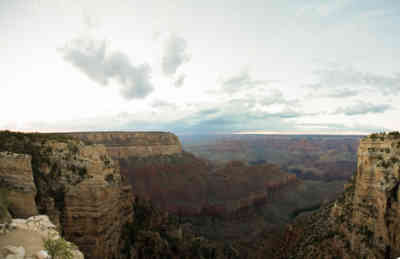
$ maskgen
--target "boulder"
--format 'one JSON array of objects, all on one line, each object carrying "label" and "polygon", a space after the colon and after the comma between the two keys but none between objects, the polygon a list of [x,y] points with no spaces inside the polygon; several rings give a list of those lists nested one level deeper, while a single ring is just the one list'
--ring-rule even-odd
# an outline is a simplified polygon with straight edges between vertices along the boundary
[{"label": "boulder", "polygon": [[6,246],[1,249],[0,255],[7,259],[24,259],[25,255],[25,251],[24,247],[20,246],[19,247],[11,246]]}]

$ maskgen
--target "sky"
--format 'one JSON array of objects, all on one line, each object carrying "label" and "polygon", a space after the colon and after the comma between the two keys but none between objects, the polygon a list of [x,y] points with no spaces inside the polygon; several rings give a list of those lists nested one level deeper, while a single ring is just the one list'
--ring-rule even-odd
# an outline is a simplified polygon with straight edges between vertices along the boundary
[{"label": "sky", "polygon": [[124,0],[103,1],[79,0],[0,0],[0,129],[23,131],[75,131],[142,130],[170,131],[180,134],[257,132],[352,134],[400,130],[400,34],[397,29],[400,22],[400,2],[396,0],[385,1],[365,0],[249,0],[245,1],[203,0],[148,0],[144,1]]}]

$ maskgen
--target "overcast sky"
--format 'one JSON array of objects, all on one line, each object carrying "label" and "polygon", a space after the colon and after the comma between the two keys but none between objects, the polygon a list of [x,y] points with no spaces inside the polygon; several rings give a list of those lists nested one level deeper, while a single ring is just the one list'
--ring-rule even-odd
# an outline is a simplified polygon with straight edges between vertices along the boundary
[{"label": "overcast sky", "polygon": [[362,133],[400,129],[400,1],[352,0],[249,0],[245,1],[205,0],[149,0],[143,1],[121,0],[106,1],[72,0],[0,0],[0,129],[31,131],[121,130],[164,130],[178,133],[251,132],[258,131],[314,133]]}]

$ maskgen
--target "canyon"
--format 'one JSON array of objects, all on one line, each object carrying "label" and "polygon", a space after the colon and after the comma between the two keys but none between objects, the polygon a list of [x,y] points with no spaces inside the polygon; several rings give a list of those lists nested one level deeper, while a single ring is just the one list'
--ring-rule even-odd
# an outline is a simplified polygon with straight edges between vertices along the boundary
[{"label": "canyon", "polygon": [[1,180],[0,188],[8,193],[9,210],[14,218],[25,218],[39,213],[48,215],[51,221],[67,240],[73,241],[88,258],[120,258],[120,251],[123,244],[122,235],[122,227],[132,219],[133,210],[132,206],[133,196],[130,185],[125,185],[121,180],[119,168],[108,155],[103,145],[86,145],[79,141],[57,135],[41,134],[29,134],[6,132],[1,132],[0,137],[1,162],[0,171]]},{"label": "canyon", "polygon": [[298,218],[296,222],[287,227],[278,258],[369,258],[374,259],[383,258],[388,259],[400,257],[400,242],[397,234],[399,230],[399,199],[400,193],[398,188],[400,181],[400,132],[392,132],[388,134],[383,133],[371,135],[362,139],[358,151],[357,171],[350,182],[346,184],[344,193],[338,198],[310,215]]},{"label": "canyon", "polygon": [[[311,157],[319,156],[318,162],[309,163],[308,167],[321,168],[320,178],[313,174],[311,180],[300,173],[285,172],[290,166],[275,165],[261,156],[250,155],[245,159],[236,159],[219,162],[197,157],[183,149],[177,136],[167,132],[91,132],[46,134],[5,132],[0,132],[0,224],[7,224],[14,218],[26,218],[42,214],[46,214],[62,236],[76,244],[88,259],[107,258],[191,258],[195,257],[216,258],[374,258],[395,258],[400,255],[400,243],[396,234],[398,230],[400,167],[400,133],[373,134],[360,140],[360,144],[352,144],[354,139],[293,139],[286,142],[291,144],[278,150],[278,156],[282,149],[292,150],[300,161],[307,151]],[[350,152],[358,146],[356,170],[353,175],[340,161],[353,161]],[[241,142],[218,147],[224,149],[253,150]],[[255,138],[247,145],[259,147],[260,138]],[[269,146],[257,153],[272,154]],[[328,162],[333,164],[327,172],[324,167]],[[272,141],[274,147],[278,149],[278,141]],[[341,156],[339,150],[347,150]],[[3,202],[5,193],[8,202]]]},{"label": "canyon", "polygon": [[287,173],[278,166],[270,163],[250,163],[246,161],[232,160],[222,163],[217,163],[213,161],[195,156],[183,149],[179,139],[174,134],[165,132],[87,132],[66,134],[84,142],[104,145],[112,158],[119,163],[121,174],[132,185],[134,195],[149,201],[156,207],[179,217],[190,225],[197,234],[216,240],[231,240],[254,237],[263,229],[282,226],[290,221],[295,210],[307,207],[314,206],[336,198],[343,189],[344,181],[340,180],[332,182],[320,182],[312,180],[302,180],[292,173]]},{"label": "canyon", "polygon": [[359,142],[362,136],[308,135],[261,135],[232,134],[230,135],[185,135],[181,136],[183,146],[185,150],[194,154],[198,157],[219,163],[224,163],[233,160],[238,160],[246,162],[250,164],[257,164],[266,162],[275,164],[280,166],[283,171],[289,172],[304,180],[330,181],[339,180],[348,180],[356,170],[357,150]]},{"label": "canyon", "polygon": [[121,172],[133,187],[134,193],[139,196],[150,200],[159,208],[182,215],[215,214],[220,216],[227,217],[244,208],[268,200],[273,193],[287,185],[296,184],[296,175],[283,173],[278,167],[268,164],[257,166],[249,166],[237,161],[220,168],[216,168],[206,160],[199,159],[191,154],[182,150],[182,146],[177,136],[171,133],[155,132],[99,132],[91,133],[69,133],[68,135],[88,143],[102,144],[106,147],[107,151],[114,160],[119,162]]}]

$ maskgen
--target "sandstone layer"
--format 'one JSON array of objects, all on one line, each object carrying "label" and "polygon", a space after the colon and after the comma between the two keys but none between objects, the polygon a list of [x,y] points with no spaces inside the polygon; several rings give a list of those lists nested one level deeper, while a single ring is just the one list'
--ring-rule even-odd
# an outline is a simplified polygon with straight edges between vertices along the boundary
[{"label": "sandstone layer", "polygon": [[86,142],[97,144],[102,144],[106,146],[109,154],[111,155],[113,159],[125,159],[131,157],[144,157],[162,155],[169,155],[180,154],[182,151],[182,147],[177,136],[171,133],[165,132],[84,132],[80,133],[68,133],[68,135],[78,138]]},{"label": "sandstone layer", "polygon": [[35,201],[37,191],[34,182],[31,164],[31,155],[19,154],[8,152],[0,152],[0,187],[6,192],[9,205],[8,204],[8,209],[14,217],[25,218],[38,214]]},{"label": "sandstone layer", "polygon": [[273,197],[273,194],[287,185],[296,183],[296,175],[281,172],[278,167],[270,165],[249,166],[241,163],[232,163],[223,168],[215,169],[205,160],[199,159],[188,153],[182,151],[182,146],[177,136],[171,133],[160,132],[82,132],[80,133],[66,133],[85,142],[104,144],[112,158],[119,161],[122,174],[126,177],[133,187],[134,193],[141,197],[151,200],[156,206],[167,211],[184,215],[212,214],[227,217],[240,210],[256,205],[264,204]]},{"label": "sandstone layer", "polygon": [[224,161],[237,160],[246,161],[251,164],[257,164],[266,162],[280,165],[283,171],[296,174],[298,178],[306,180],[321,180],[325,181],[340,180],[348,180],[356,170],[357,159],[356,154],[359,142],[360,136],[320,136],[316,135],[312,136],[280,135],[249,135],[235,134],[233,135],[187,136],[182,136],[185,150],[192,153],[201,158],[208,159],[212,161]]},{"label": "sandstone layer", "polygon": [[[120,250],[124,242],[121,238],[123,226],[132,219],[133,210],[132,205],[133,196],[130,186],[126,186],[122,183],[118,163],[114,163],[103,145],[87,145],[80,141],[56,134],[27,134],[7,132],[1,132],[0,137],[0,151],[7,151],[19,153],[26,153],[21,158],[25,157],[25,164],[16,163],[20,160],[6,160],[11,164],[6,168],[18,168],[22,166],[31,169],[30,176],[23,180],[23,184],[32,183],[32,174],[37,191],[36,198],[36,205],[39,212],[48,215],[53,223],[60,229],[66,239],[74,242],[88,259],[121,258]],[[13,189],[18,189],[20,182],[9,185]],[[24,206],[18,201],[10,200],[13,205]],[[31,200],[36,197],[31,192]],[[31,157],[31,167],[28,165]],[[27,176],[30,170],[25,170]]]},{"label": "sandstone layer", "polygon": [[397,131],[387,134],[374,134],[361,140],[358,152],[358,158],[357,171],[352,181],[345,186],[346,190],[341,197],[310,216],[299,219],[297,223],[289,227],[286,237],[286,254],[284,258],[313,258],[317,257],[326,258],[363,258],[374,259],[383,258],[388,259],[400,257],[400,238],[398,234],[400,230],[400,206],[399,202],[400,194],[399,190],[400,176],[400,135]]}]

